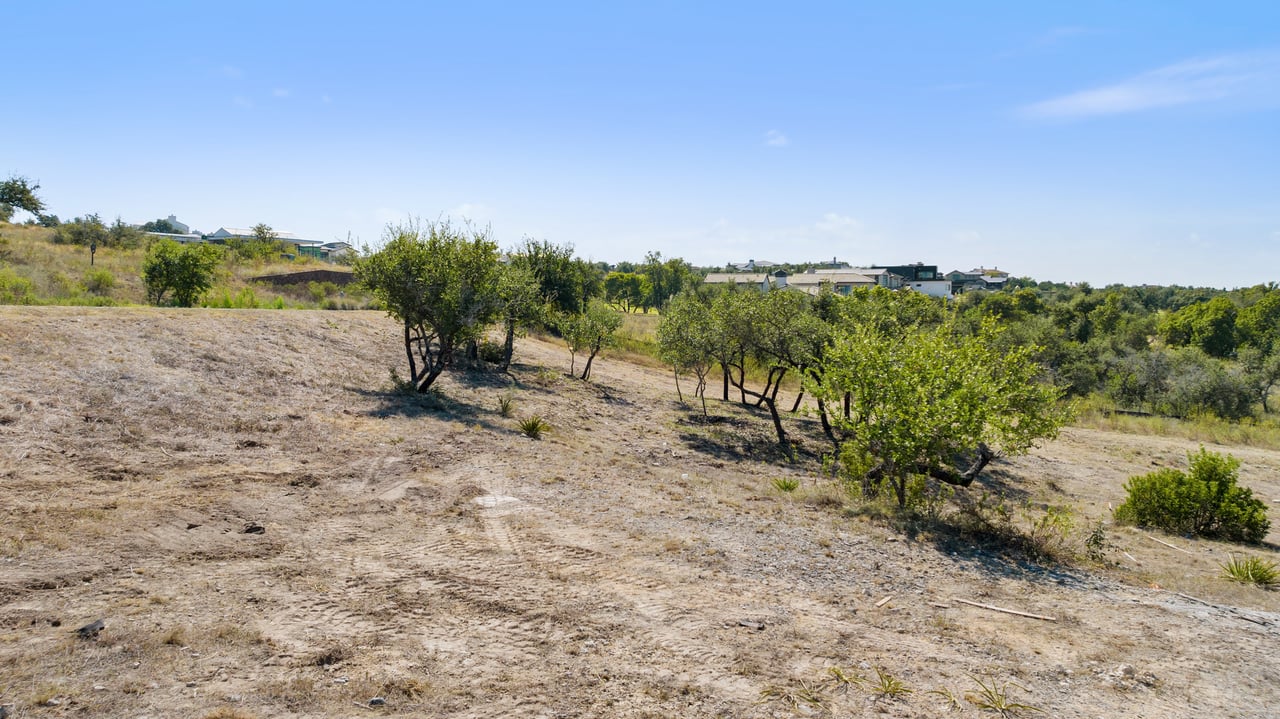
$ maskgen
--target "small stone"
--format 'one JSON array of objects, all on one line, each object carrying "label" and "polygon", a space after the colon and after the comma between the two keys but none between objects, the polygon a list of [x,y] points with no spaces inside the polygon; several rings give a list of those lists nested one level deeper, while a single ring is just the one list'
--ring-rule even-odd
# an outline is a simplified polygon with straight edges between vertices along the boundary
[{"label": "small stone", "polygon": [[105,691],[106,687],[103,685],[93,685],[92,689],[94,690],[92,691]]},{"label": "small stone", "polygon": [[197,682],[193,681],[189,681],[184,685],[188,688],[194,688],[197,686]]},{"label": "small stone", "polygon": [[382,706],[386,705],[386,700],[381,697],[373,697],[368,702],[369,706]]}]

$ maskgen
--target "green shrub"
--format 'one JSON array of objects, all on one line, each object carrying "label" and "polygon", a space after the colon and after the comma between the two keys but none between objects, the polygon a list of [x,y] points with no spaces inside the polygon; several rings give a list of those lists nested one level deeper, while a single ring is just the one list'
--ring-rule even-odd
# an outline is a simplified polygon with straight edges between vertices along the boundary
[{"label": "green shrub", "polygon": [[1254,556],[1241,558],[1232,556],[1229,562],[1222,564],[1224,576],[1230,580],[1245,584],[1251,584],[1266,589],[1274,588],[1280,581],[1280,570],[1275,562]]},{"label": "green shrub", "polygon": [[1207,451],[1202,447],[1198,453],[1189,455],[1190,473],[1167,467],[1145,475],[1131,477],[1125,486],[1127,497],[1125,502],[1115,510],[1116,521],[1125,523],[1155,527],[1174,533],[1223,539],[1236,542],[1260,543],[1266,535],[1270,526],[1264,502],[1254,498],[1250,489],[1236,486],[1239,464],[1237,458]]},{"label": "green shrub", "polygon": [[9,304],[26,305],[35,304],[37,299],[32,281],[19,275],[10,268],[0,268],[0,304]]},{"label": "green shrub", "polygon": [[102,268],[94,268],[85,272],[83,279],[83,284],[86,290],[94,294],[103,294],[109,292],[111,288],[115,286],[115,277],[109,270]]},{"label": "green shrub", "polygon": [[493,364],[501,364],[504,359],[505,354],[503,345],[486,339],[479,342],[478,347],[478,355],[480,359],[486,363]]},{"label": "green shrub", "polygon": [[785,493],[789,494],[797,490],[800,485],[800,480],[795,478],[785,477],[780,477],[772,480],[772,486],[779,491]]},{"label": "green shrub", "polygon": [[551,429],[550,425],[540,415],[534,415],[519,422],[520,431],[526,436],[533,439],[540,439],[543,434]]}]

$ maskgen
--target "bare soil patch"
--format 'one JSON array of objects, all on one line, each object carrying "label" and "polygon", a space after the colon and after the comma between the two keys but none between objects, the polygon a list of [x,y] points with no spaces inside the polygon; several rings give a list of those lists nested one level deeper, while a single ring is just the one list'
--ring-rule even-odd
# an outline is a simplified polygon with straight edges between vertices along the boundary
[{"label": "bare soil patch", "polygon": [[[565,377],[569,357],[563,347],[532,338],[519,343],[515,371],[446,374],[438,398],[391,393],[388,370],[404,361],[395,324],[375,313],[0,307],[0,702],[14,716],[310,717],[314,716],[573,717],[978,716],[976,676],[1052,717],[1268,717],[1280,703],[1280,619],[1277,594],[1221,581],[1217,567],[1233,546],[1108,527],[1112,566],[1041,567],[1015,554],[946,537],[902,532],[845,511],[843,496],[818,470],[821,439],[798,428],[806,459],[788,466],[771,451],[767,417],[713,402],[714,421],[676,403],[669,372],[603,357],[588,384]],[[1072,429],[1029,457],[1001,461],[992,480],[1012,497],[1076,507],[1083,523],[1106,518],[1128,475],[1185,461],[1186,441]],[[1242,481],[1274,507],[1280,496],[1280,452],[1231,447],[1243,461]],[[520,435],[518,421],[537,413],[554,428],[539,442]],[[878,667],[913,691],[895,696],[876,690]],[[957,598],[1056,619],[1044,621],[963,604]],[[833,680],[831,666],[870,680],[864,688]],[[83,639],[75,630],[100,618],[106,628]],[[794,494],[773,488],[783,476],[801,481]],[[504,395],[515,397],[510,418],[498,412]]]}]

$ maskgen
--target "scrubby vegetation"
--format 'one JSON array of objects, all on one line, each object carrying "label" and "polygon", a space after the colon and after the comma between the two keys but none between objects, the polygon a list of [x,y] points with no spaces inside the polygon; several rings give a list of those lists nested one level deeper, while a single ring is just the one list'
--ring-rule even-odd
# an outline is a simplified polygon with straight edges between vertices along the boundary
[{"label": "scrubby vegetation", "polygon": [[1237,486],[1239,460],[1229,455],[1224,456],[1201,448],[1199,452],[1188,456],[1190,472],[1166,467],[1145,475],[1133,477],[1125,484],[1127,500],[1115,510],[1116,521],[1159,528],[1172,533],[1223,539],[1237,542],[1260,543],[1266,535],[1270,526],[1264,502],[1253,497],[1251,489]]}]

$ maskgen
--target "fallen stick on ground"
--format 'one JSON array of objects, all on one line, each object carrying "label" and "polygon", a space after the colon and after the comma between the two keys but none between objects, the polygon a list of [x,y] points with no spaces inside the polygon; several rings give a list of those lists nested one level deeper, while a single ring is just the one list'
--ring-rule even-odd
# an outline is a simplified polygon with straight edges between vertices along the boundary
[{"label": "fallen stick on ground", "polygon": [[895,595],[889,595],[875,603],[874,607],[878,608],[882,607],[893,599]]},{"label": "fallen stick on ground", "polygon": [[1057,618],[1024,612],[971,601],[959,598],[953,598],[953,601],[998,612],[1040,620],[1057,622]]},{"label": "fallen stick on ground", "polygon": [[1143,534],[1141,535],[1157,543],[1189,555],[1195,556],[1194,553],[1149,535]]}]

